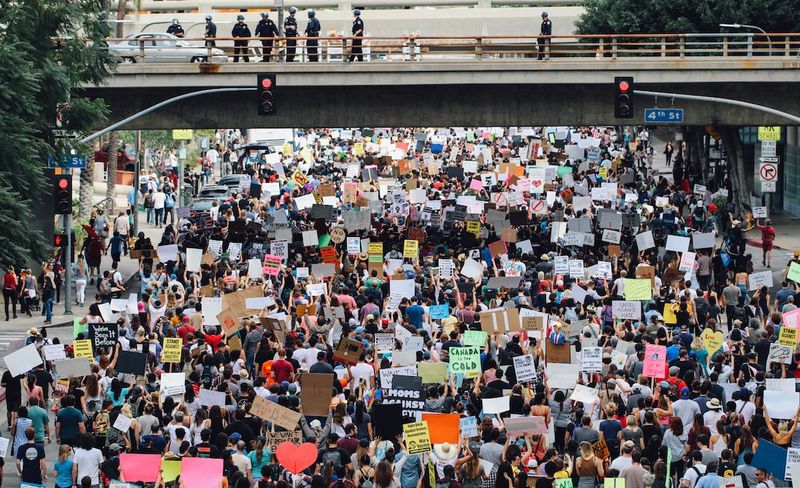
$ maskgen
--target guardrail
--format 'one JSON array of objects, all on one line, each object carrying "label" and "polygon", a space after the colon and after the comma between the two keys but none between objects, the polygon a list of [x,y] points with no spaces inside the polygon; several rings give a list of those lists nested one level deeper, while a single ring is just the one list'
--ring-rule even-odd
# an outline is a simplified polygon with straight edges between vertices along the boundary
[{"label": "guardrail", "polygon": [[[217,63],[230,61],[234,57],[248,57],[255,62],[267,55],[272,62],[304,61],[343,62],[360,50],[366,62],[397,61],[446,60],[524,58],[535,58],[547,60],[554,58],[612,60],[623,58],[657,59],[769,57],[800,57],[800,33],[742,34],[727,34],[651,34],[629,35],[517,36],[477,36],[441,37],[417,35],[397,37],[354,37],[346,36],[278,38],[244,38],[218,37],[213,39],[193,38],[182,39],[178,42],[160,37],[109,39],[109,49],[129,63],[166,63],[184,61]],[[273,42],[273,47],[262,46],[262,42]],[[353,40],[363,42],[354,49]],[[234,46],[236,41],[247,45]]]}]

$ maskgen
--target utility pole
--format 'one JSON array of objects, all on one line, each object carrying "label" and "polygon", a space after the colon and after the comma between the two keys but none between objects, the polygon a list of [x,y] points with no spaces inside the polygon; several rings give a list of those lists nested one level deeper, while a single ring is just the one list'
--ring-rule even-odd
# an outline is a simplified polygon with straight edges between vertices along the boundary
[{"label": "utility pole", "polygon": [[140,176],[143,158],[142,151],[142,139],[141,130],[137,130],[137,146],[135,167],[134,174],[134,202],[132,210],[133,218],[133,235],[138,235],[139,225],[138,227],[139,217],[139,198]]},{"label": "utility pole", "polygon": [[185,142],[182,140],[179,150],[178,165],[178,199],[176,203],[175,201],[175,206],[178,207],[184,206],[184,193],[183,189],[184,183],[184,172],[186,153],[187,151],[185,146]]}]

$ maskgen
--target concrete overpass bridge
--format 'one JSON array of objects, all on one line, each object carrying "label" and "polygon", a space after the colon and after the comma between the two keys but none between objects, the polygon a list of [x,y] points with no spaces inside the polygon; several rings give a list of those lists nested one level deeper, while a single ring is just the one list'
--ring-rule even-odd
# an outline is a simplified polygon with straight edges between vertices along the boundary
[{"label": "concrete overpass bridge", "polygon": [[[277,73],[276,104],[279,116],[262,118],[256,114],[257,98],[254,91],[234,92],[186,100],[135,121],[126,127],[143,129],[241,127],[446,126],[458,125],[515,126],[536,125],[619,124],[613,115],[613,77],[623,75],[635,77],[635,89],[725,97],[759,104],[800,115],[800,97],[794,96],[800,86],[800,34],[771,35],[771,39],[709,38],[693,35],[632,36],[620,39],[609,36],[588,36],[584,39],[554,37],[545,60],[534,59],[536,38],[504,37],[440,38],[416,38],[417,44],[426,47],[415,61],[402,51],[408,38],[372,39],[372,62],[346,63],[323,52],[324,63],[265,63],[179,64],[143,63],[121,65],[105,87],[88,87],[89,94],[107,99],[116,121],[173,96],[208,88],[254,88],[258,72]],[[685,109],[685,125],[705,125],[711,122],[744,126],[789,124],[782,117],[744,108],[693,101],[676,101],[674,105]],[[636,96],[633,123],[643,123],[642,112],[645,107],[670,107],[670,100]],[[326,38],[321,41],[340,44],[342,38]]]}]

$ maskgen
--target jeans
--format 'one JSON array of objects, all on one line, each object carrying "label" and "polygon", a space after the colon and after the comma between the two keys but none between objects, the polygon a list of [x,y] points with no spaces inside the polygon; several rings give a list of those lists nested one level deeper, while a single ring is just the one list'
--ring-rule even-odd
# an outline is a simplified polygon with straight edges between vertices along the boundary
[{"label": "jeans", "polygon": [[169,217],[170,222],[168,223],[175,224],[175,212],[174,207],[165,207],[164,211],[164,215],[163,222],[166,226],[168,218]]},{"label": "jeans", "polygon": [[16,318],[17,314],[17,294],[16,290],[10,289],[4,289],[3,292],[5,311],[6,320],[9,320],[9,301],[12,305],[13,317]]},{"label": "jeans", "polygon": [[45,300],[43,300],[43,305],[44,311],[46,318],[45,320],[49,322],[49,321],[53,320],[52,319],[53,299],[52,297]]},{"label": "jeans", "polygon": [[155,211],[155,220],[154,224],[159,227],[162,223],[162,218],[164,213],[164,209],[162,208],[156,208]]},{"label": "jeans", "polygon": [[154,210],[152,207],[148,207],[144,210],[146,210],[146,222],[150,224],[154,224]]}]

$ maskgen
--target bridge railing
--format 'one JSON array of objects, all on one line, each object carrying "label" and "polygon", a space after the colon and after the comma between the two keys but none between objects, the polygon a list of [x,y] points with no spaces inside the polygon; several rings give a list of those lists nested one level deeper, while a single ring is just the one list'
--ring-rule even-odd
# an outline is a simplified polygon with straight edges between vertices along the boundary
[{"label": "bridge railing", "polygon": [[[132,63],[171,63],[185,61],[216,63],[226,61],[235,56],[259,59],[267,55],[274,62],[303,61],[344,62],[352,55],[361,55],[367,62],[395,62],[433,60],[479,60],[536,58],[545,60],[556,59],[579,59],[614,60],[622,58],[658,59],[769,57],[795,58],[800,56],[800,33],[662,34],[538,36],[464,36],[450,37],[411,35],[396,37],[357,37],[343,36],[279,38],[245,38],[217,37],[213,39],[187,38],[177,42],[157,37],[108,39],[110,49],[125,61]],[[354,46],[353,41],[361,42],[361,46]],[[234,46],[236,41],[247,45]]]}]

